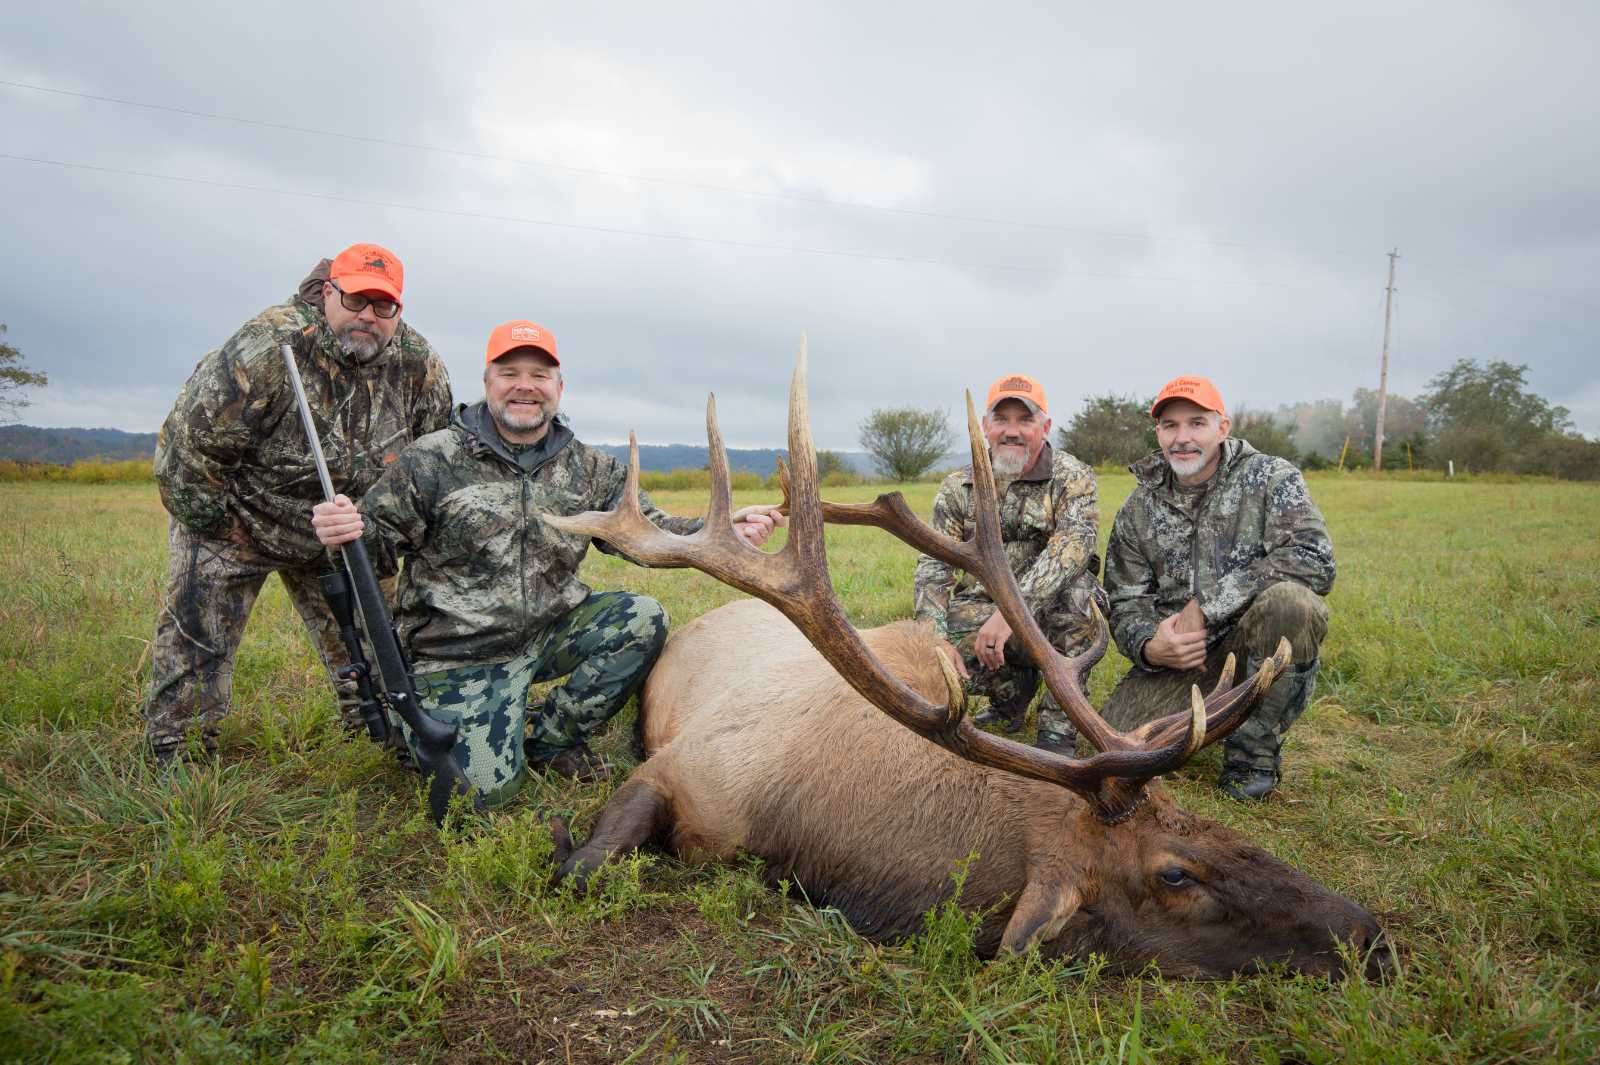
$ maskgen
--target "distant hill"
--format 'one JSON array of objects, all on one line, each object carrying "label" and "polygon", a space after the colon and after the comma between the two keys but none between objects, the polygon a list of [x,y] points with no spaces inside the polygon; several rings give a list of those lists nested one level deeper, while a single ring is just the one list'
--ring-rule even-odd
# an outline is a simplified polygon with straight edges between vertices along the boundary
[{"label": "distant hill", "polygon": [[43,428],[20,425],[0,426],[0,460],[66,464],[95,458],[118,461],[153,457],[157,433],[130,433],[115,429],[63,428]]},{"label": "distant hill", "polygon": [[[130,433],[114,429],[44,428],[20,425],[0,426],[0,460],[67,464],[86,459],[126,460],[153,457],[157,437],[156,433]],[[651,471],[704,468],[708,460],[708,449],[703,445],[670,444],[658,445],[641,444],[640,453],[641,469]],[[730,468],[768,476],[775,470],[778,459],[787,456],[787,449],[728,449]],[[862,452],[840,452],[856,471],[866,473],[872,470],[871,457]],[[600,449],[626,462],[628,452],[627,445],[595,445]]]}]

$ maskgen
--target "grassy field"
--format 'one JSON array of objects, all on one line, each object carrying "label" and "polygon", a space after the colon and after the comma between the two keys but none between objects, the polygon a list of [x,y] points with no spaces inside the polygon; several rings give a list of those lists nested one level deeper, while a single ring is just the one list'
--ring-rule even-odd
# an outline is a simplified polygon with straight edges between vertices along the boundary
[{"label": "grassy field", "polygon": [[[331,726],[332,699],[281,587],[270,582],[245,638],[219,766],[158,778],[141,760],[139,707],[162,578],[165,518],[151,485],[0,484],[0,1060],[35,1061],[1444,1061],[1597,1061],[1600,1044],[1600,488],[1562,484],[1421,481],[1324,474],[1312,480],[1341,562],[1317,702],[1291,735],[1280,797],[1253,809],[1228,803],[1211,787],[1218,756],[1210,751],[1168,782],[1184,806],[1230,823],[1380,916],[1401,953],[1401,976],[1385,985],[1275,977],[1209,983],[1108,977],[1093,960],[1057,966],[1026,956],[979,964],[967,951],[972,923],[956,908],[930,915],[923,937],[880,948],[855,937],[836,915],[766,889],[754,868],[690,868],[657,854],[618,863],[586,897],[553,888],[543,812],[570,811],[586,827],[610,791],[536,781],[502,814],[436,831],[422,819],[411,779]],[[830,532],[836,587],[860,626],[909,615],[911,552],[872,530]],[[586,572],[598,588],[628,587],[660,598],[678,625],[738,595],[696,573],[643,571],[595,554]],[[1126,475],[1102,478],[1103,526],[1132,486]],[[1114,652],[1093,677],[1098,702],[1125,665]],[[697,493],[659,493],[669,510],[698,511]],[[628,710],[602,746],[625,757]],[[926,513],[933,488],[913,486],[910,501]],[[833,489],[831,499],[868,499],[871,489]]]}]

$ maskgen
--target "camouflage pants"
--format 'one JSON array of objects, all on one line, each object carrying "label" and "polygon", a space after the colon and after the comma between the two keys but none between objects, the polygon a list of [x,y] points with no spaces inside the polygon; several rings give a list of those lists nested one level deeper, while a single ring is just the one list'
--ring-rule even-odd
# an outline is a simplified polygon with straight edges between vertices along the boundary
[{"label": "camouflage pants", "polygon": [[1281,676],[1256,709],[1224,742],[1224,768],[1259,769],[1277,773],[1284,735],[1308,705],[1314,690],[1320,645],[1328,630],[1329,612],[1324,600],[1303,586],[1286,581],[1264,588],[1231,631],[1211,650],[1202,668],[1189,671],[1162,670],[1150,671],[1136,667],[1123,677],[1101,713],[1114,728],[1127,730],[1188,707],[1190,687],[1196,684],[1209,695],[1228,653],[1236,654],[1236,682],[1259,668],[1275,649],[1280,638],[1290,639],[1294,664]]},{"label": "camouflage pants", "polygon": [[[1032,666],[1019,640],[1013,634],[1004,647],[1005,666],[992,670],[978,662],[975,640],[978,631],[996,609],[992,601],[975,599],[951,605],[946,614],[946,630],[952,643],[960,653],[970,675],[964,686],[968,695],[986,695],[993,706],[1006,711],[1026,708],[1040,687],[1041,673]],[[1040,621],[1046,637],[1054,647],[1069,655],[1086,648],[1092,641],[1093,632],[1088,623],[1088,603],[1098,588],[1093,578],[1085,577],[1071,586],[1065,595],[1047,609]],[[1041,732],[1054,732],[1073,739],[1076,730],[1048,689],[1038,705],[1038,727]],[[1086,689],[1088,673],[1081,677]]]},{"label": "camouflage pants", "polygon": [[536,682],[568,676],[535,712],[527,740],[526,755],[542,761],[585,742],[616,714],[645,680],[667,637],[667,619],[664,609],[652,598],[623,592],[594,593],[543,631],[525,653],[502,663],[462,667],[418,676],[417,685],[424,709],[440,721],[461,724],[454,755],[467,778],[490,806],[506,801],[521,787],[526,771],[524,737],[530,687]]},{"label": "camouflage pants", "polygon": [[221,720],[229,710],[235,657],[253,605],[268,576],[276,571],[329,673],[347,729],[361,727],[354,684],[334,678],[334,671],[348,664],[348,657],[318,584],[323,567],[284,567],[247,545],[200,537],[175,520],[170,522],[167,588],[157,623],[151,658],[151,682],[145,708],[147,744],[158,754],[172,753],[184,746],[198,723],[199,738],[208,752],[215,752]]}]

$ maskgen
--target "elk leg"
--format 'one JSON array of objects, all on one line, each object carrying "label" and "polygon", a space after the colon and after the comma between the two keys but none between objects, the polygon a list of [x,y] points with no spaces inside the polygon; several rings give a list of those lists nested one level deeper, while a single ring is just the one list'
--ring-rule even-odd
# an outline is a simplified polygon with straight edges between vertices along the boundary
[{"label": "elk leg", "polygon": [[620,787],[603,810],[593,833],[585,844],[570,854],[558,869],[557,879],[572,877],[580,890],[586,890],[589,876],[615,853],[636,848],[660,833],[670,821],[670,807],[666,794],[647,778],[637,774]]}]

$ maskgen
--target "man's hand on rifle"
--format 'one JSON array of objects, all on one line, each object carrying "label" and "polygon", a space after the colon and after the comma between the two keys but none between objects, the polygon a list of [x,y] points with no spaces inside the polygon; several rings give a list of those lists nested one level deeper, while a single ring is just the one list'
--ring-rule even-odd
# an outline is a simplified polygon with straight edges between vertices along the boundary
[{"label": "man's hand on rifle", "polygon": [[344,494],[338,494],[333,501],[316,504],[312,512],[312,525],[316,536],[324,546],[332,548],[360,538],[364,529],[363,521],[355,505]]}]

